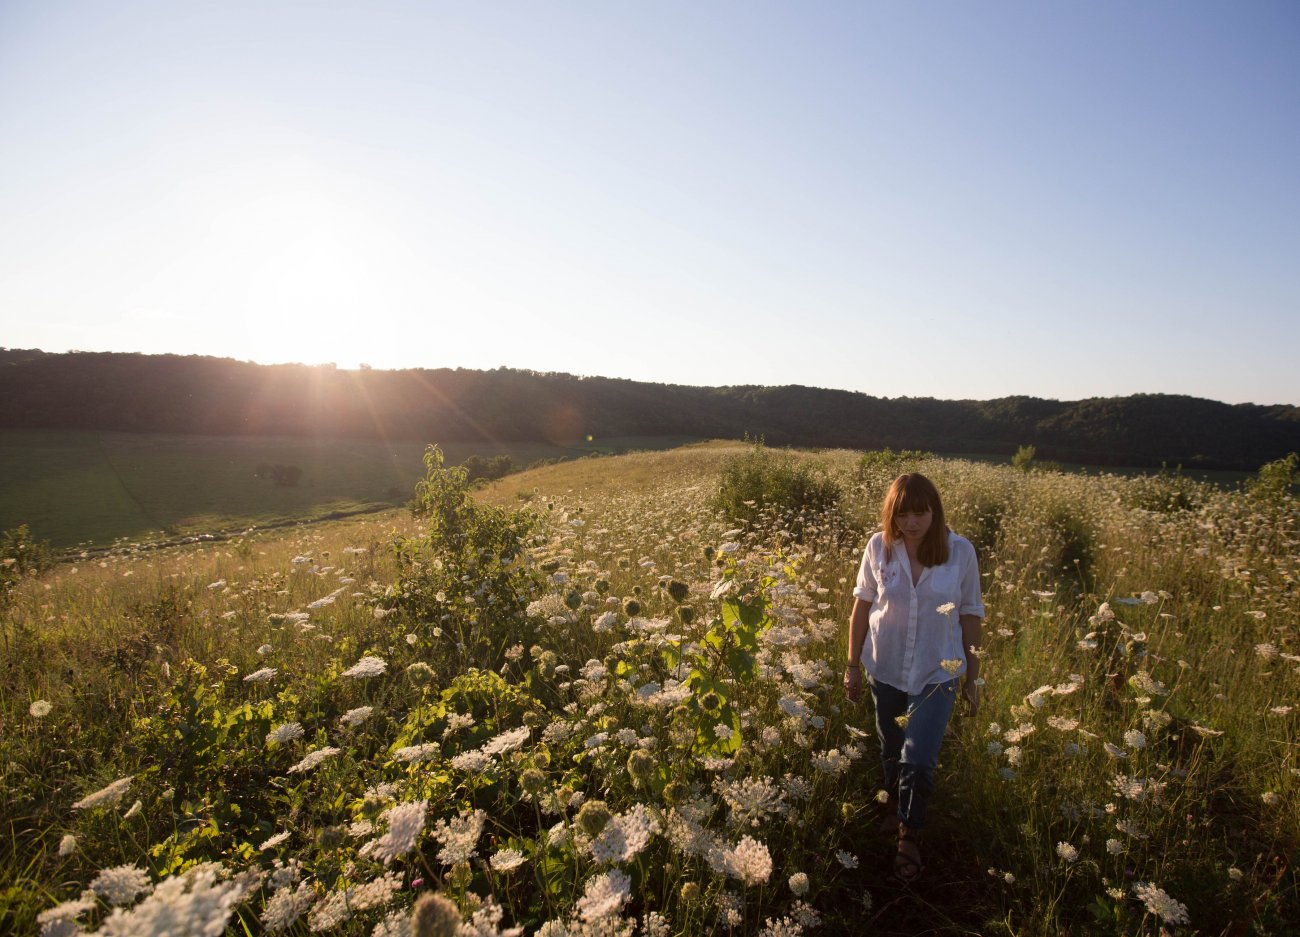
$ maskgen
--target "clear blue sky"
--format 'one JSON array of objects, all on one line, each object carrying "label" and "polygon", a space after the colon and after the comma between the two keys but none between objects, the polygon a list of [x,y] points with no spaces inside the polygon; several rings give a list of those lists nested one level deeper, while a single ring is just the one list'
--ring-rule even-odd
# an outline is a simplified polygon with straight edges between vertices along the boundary
[{"label": "clear blue sky", "polygon": [[176,2],[8,0],[0,4],[0,346],[162,352],[383,367],[515,367],[691,384],[807,384],[895,397],[985,398],[1021,394],[1068,399],[1144,392],[1183,393],[1235,402],[1300,403],[1300,4],[1293,2],[884,3],[656,2]]}]

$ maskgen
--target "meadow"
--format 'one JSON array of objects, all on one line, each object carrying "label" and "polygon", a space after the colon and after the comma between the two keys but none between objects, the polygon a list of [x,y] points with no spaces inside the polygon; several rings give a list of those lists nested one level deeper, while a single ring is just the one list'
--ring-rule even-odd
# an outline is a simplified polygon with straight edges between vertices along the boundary
[{"label": "meadow", "polygon": [[[27,524],[36,536],[60,550],[79,545],[106,546],[116,540],[161,541],[199,534],[316,520],[326,517],[377,511],[406,503],[423,470],[424,443],[353,438],[214,436],[56,430],[0,430],[0,530]],[[642,449],[668,448],[691,440],[679,437],[622,437],[555,445],[543,443],[445,443],[446,458],[457,464],[472,456],[509,456],[519,468],[540,461]],[[279,484],[257,470],[279,464],[299,467],[302,474],[293,484]]]},{"label": "meadow", "polygon": [[[1287,934],[1300,922],[1299,602],[1300,512],[1288,489],[1225,490],[1180,477],[1072,476],[955,460],[841,452],[784,453],[738,444],[713,444],[545,466],[474,492],[435,458],[417,488],[418,516],[397,512],[148,552],[126,547],[24,579],[6,600],[0,680],[0,802],[6,827],[0,858],[0,929],[17,933],[471,935],[1125,934]],[[944,493],[951,526],[978,546],[988,615],[981,652],[987,697],[977,718],[953,720],[923,841],[925,872],[909,887],[892,878],[893,841],[878,834],[880,771],[869,704],[848,704],[840,687],[852,580],[886,485],[901,470],[923,470]],[[720,502],[723,474],[741,464],[766,477],[801,469],[841,495],[819,509],[793,512],[765,489]]]}]

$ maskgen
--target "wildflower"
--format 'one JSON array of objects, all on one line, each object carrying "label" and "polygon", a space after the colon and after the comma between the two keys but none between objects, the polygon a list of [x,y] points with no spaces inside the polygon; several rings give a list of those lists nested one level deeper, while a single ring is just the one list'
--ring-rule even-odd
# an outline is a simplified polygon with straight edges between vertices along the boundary
[{"label": "wildflower", "polygon": [[1230,880],[1235,882],[1243,880],[1243,871],[1236,867],[1229,867],[1227,873]]},{"label": "wildflower", "polygon": [[1271,660],[1278,655],[1278,649],[1276,645],[1271,642],[1260,643],[1255,645],[1254,650],[1257,656],[1263,660]]},{"label": "wildflower", "polygon": [[288,839],[290,835],[290,831],[283,831],[273,835],[263,842],[258,851],[269,851],[282,843]]},{"label": "wildflower", "polygon": [[75,835],[71,834],[65,834],[60,840],[57,852],[58,857],[65,857],[72,854],[77,849],[77,839]]},{"label": "wildflower", "polygon": [[264,644],[258,647],[256,653],[260,656],[266,656],[273,652],[273,646],[269,644]]},{"label": "wildflower", "polygon": [[129,787],[134,776],[128,776],[119,779],[91,794],[72,804],[72,809],[88,809],[99,806],[108,805],[112,806],[117,804],[124,795]]},{"label": "wildflower", "polygon": [[810,886],[809,879],[806,873],[802,872],[797,872],[790,876],[788,883],[791,893],[798,897],[808,893]]},{"label": "wildflower", "polygon": [[383,659],[368,655],[363,657],[355,664],[340,675],[351,678],[364,678],[382,675],[387,671],[387,664]]},{"label": "wildflower", "polygon": [[1281,801],[1280,795],[1272,791],[1261,793],[1261,798],[1268,807],[1277,806]]},{"label": "wildflower", "polygon": [[894,721],[901,728],[906,728],[910,720],[910,714],[905,713],[896,717]]},{"label": "wildflower", "polygon": [[531,731],[526,725],[499,734],[482,746],[483,752],[490,756],[494,756],[518,749],[529,740]]},{"label": "wildflower", "polygon": [[1103,747],[1107,754],[1116,759],[1124,759],[1128,757],[1128,752],[1109,742],[1104,742]]},{"label": "wildflower", "polygon": [[123,815],[122,819],[130,819],[138,815],[142,812],[143,806],[141,799],[137,799],[129,809]]},{"label": "wildflower", "polygon": [[112,905],[119,906],[128,904],[141,894],[150,891],[153,886],[147,873],[134,865],[122,865],[102,870],[90,884],[90,889]]},{"label": "wildflower", "polygon": [[588,922],[596,921],[618,914],[630,897],[631,882],[628,876],[620,870],[615,869],[604,873],[588,881],[584,889],[584,893],[575,906],[576,913],[582,920]]},{"label": "wildflower", "polygon": [[1130,730],[1125,733],[1123,738],[1126,745],[1134,749],[1141,749],[1145,748],[1147,744],[1147,740],[1144,734],[1138,730]]},{"label": "wildflower", "polygon": [[1151,883],[1139,883],[1133,886],[1134,895],[1143,902],[1148,912],[1154,914],[1167,924],[1189,924],[1190,920],[1186,906],[1174,899],[1163,890]]},{"label": "wildflower", "polygon": [[422,800],[398,804],[388,809],[385,814],[389,830],[369,847],[368,854],[387,866],[396,858],[410,851],[414,846],[424,826],[427,801]]},{"label": "wildflower", "polygon": [[715,869],[741,881],[748,885],[760,884],[767,881],[772,871],[772,860],[768,847],[749,836],[745,836],[732,848],[720,851],[714,856],[710,856],[711,864],[715,864]]},{"label": "wildflower", "polygon": [[[406,668],[406,676],[411,683],[417,686],[426,686],[433,682],[435,675],[433,668],[427,663],[423,661],[416,661]],[[375,657],[370,660],[377,660]]]},{"label": "wildflower", "polygon": [[432,834],[443,846],[438,855],[438,859],[445,865],[452,866],[461,862],[466,862],[476,854],[477,842],[481,834],[486,818],[485,812],[479,808],[471,813],[464,813],[450,820],[438,819]]},{"label": "wildflower", "polygon": [[849,770],[851,763],[848,757],[837,749],[832,749],[824,753],[817,753],[812,756],[812,764],[815,769],[825,774],[838,775],[843,774]]},{"label": "wildflower", "polygon": [[262,924],[268,932],[275,933],[288,929],[311,907],[315,900],[315,894],[308,883],[304,882],[295,888],[284,887],[277,891],[267,903],[261,915]]},{"label": "wildflower", "polygon": [[452,768],[456,770],[471,774],[481,772],[493,764],[493,758],[482,750],[476,749],[454,756],[450,761]]},{"label": "wildflower", "polygon": [[514,870],[524,863],[525,859],[523,853],[516,849],[509,848],[498,850],[489,860],[493,871],[506,872]]},{"label": "wildflower", "polygon": [[247,675],[243,678],[243,682],[248,683],[266,683],[271,681],[279,672],[276,668],[265,667],[255,671]]},{"label": "wildflower", "polygon": [[1150,676],[1145,670],[1140,670],[1128,679],[1128,684],[1141,693],[1154,696],[1167,694],[1168,690],[1164,684]]},{"label": "wildflower", "polygon": [[296,721],[275,726],[266,737],[267,743],[281,744],[301,738],[304,733],[302,725]]},{"label": "wildflower", "polygon": [[948,674],[956,676],[965,662],[960,659],[945,659],[940,661],[940,665]]},{"label": "wildflower", "polygon": [[1063,860],[1068,863],[1073,863],[1078,859],[1079,853],[1076,847],[1066,842],[1058,842],[1056,849],[1057,855]]},{"label": "wildflower", "polygon": [[402,747],[393,752],[393,756],[396,760],[413,764],[436,759],[440,754],[440,745],[436,743],[423,743],[415,745]]},{"label": "wildflower", "polygon": [[620,863],[630,861],[647,846],[652,836],[660,830],[659,824],[643,804],[635,804],[632,809],[623,814],[611,818],[591,843],[591,852],[596,861],[602,863]]},{"label": "wildflower", "polygon": [[719,723],[713,727],[714,736],[722,740],[729,740],[733,734],[733,728],[729,725]]},{"label": "wildflower", "polygon": [[1118,856],[1124,852],[1124,845],[1120,840],[1113,838],[1108,838],[1105,845],[1107,853],[1113,856]]},{"label": "wildflower", "polygon": [[339,723],[345,727],[354,727],[366,721],[371,715],[373,711],[373,706],[361,706],[349,710],[339,718]]},{"label": "wildflower", "polygon": [[341,749],[329,746],[309,753],[298,763],[288,769],[288,773],[302,773],[312,770],[324,761],[340,753]]},{"label": "wildflower", "polygon": [[210,935],[223,933],[234,906],[245,898],[250,882],[240,877],[218,882],[220,867],[207,862],[189,870],[184,874],[164,879],[147,899],[130,910],[117,909],[105,920],[98,933],[107,937],[125,937],[137,935],[186,934]]},{"label": "wildflower", "polygon": [[39,699],[32,702],[29,707],[29,714],[35,718],[42,718],[48,715],[52,709],[52,704],[47,700],[43,699]]},{"label": "wildflower", "polygon": [[[63,902],[40,913],[36,920],[42,927],[41,934],[64,934],[73,935],[82,933],[81,929],[71,922],[98,906],[94,893],[88,890],[83,892],[79,898]],[[61,925],[64,930],[58,930]]]},{"label": "wildflower", "polygon": [[837,859],[844,868],[852,870],[858,868],[859,864],[858,858],[853,854],[843,850],[836,850],[835,854]]}]

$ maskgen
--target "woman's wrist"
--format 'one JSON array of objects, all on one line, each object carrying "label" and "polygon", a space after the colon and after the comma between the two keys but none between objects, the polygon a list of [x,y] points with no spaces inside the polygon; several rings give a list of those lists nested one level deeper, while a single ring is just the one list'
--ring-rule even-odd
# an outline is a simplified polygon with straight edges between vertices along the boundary
[{"label": "woman's wrist", "polygon": [[861,670],[861,666],[862,666],[860,661],[850,661],[846,663],[846,669],[853,670]]}]

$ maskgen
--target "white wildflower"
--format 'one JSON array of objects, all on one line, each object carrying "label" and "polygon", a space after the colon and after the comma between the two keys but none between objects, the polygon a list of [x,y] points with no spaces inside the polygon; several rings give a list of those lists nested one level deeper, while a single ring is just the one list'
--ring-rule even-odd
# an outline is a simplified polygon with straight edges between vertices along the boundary
[{"label": "white wildflower", "polygon": [[357,663],[343,672],[340,676],[351,678],[365,678],[383,675],[387,669],[387,663],[381,658],[368,655],[362,657]]},{"label": "white wildflower", "polygon": [[296,721],[275,726],[268,734],[266,738],[267,743],[281,744],[301,738],[304,734],[303,726]]},{"label": "white wildflower", "polygon": [[296,764],[288,769],[288,773],[302,773],[312,770],[324,761],[340,753],[341,749],[327,746],[321,749],[311,752]]},{"label": "white wildflower", "polygon": [[150,891],[153,886],[147,873],[135,865],[122,865],[102,870],[90,884],[90,889],[112,905],[119,906],[128,904],[141,894]]},{"label": "white wildflower", "polygon": [[74,803],[71,809],[89,809],[95,807],[107,805],[113,806],[117,804],[125,794],[131,783],[133,776],[128,776],[119,779]]}]

